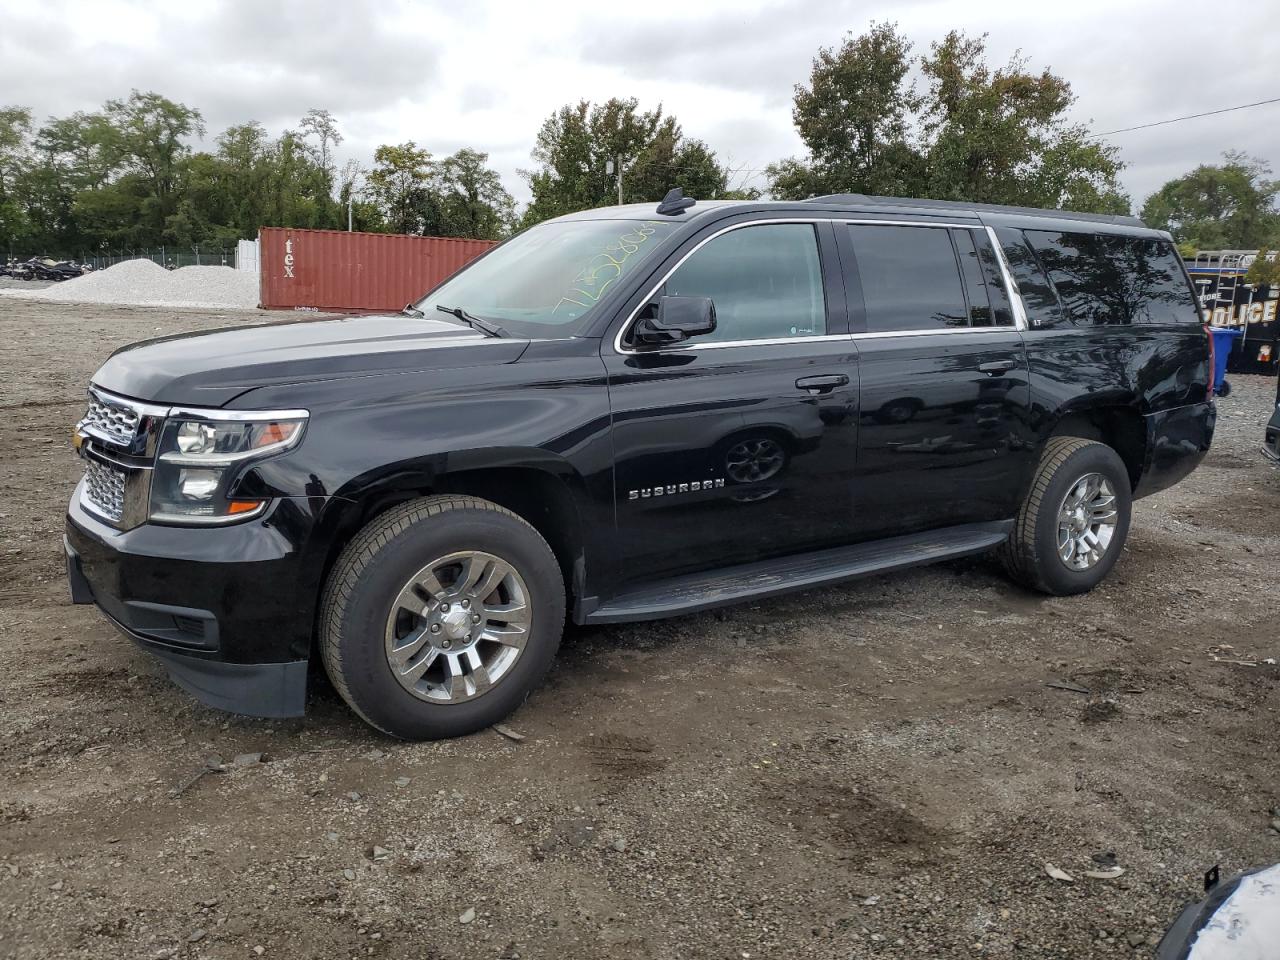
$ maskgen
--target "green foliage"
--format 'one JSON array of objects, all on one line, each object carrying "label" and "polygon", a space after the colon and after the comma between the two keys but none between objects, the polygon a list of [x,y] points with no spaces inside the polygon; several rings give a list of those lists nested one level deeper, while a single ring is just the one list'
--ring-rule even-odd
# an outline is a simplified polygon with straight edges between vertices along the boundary
[{"label": "green foliage", "polygon": [[1258,255],[1246,273],[1245,280],[1249,283],[1274,287],[1280,286],[1280,254],[1263,246],[1259,251]]},{"label": "green foliage", "polygon": [[565,106],[547,118],[539,132],[532,156],[539,166],[535,171],[522,171],[532,187],[533,199],[522,221],[526,226],[558,215],[618,203],[616,163],[623,163],[623,203],[658,201],[672,188],[680,185],[688,195],[700,198],[717,198],[727,189],[726,172],[719,167],[714,154],[703,141],[685,139],[675,116],[664,116],[661,104],[655,110],[640,112],[638,100],[614,98],[593,106],[588,100]]},{"label": "green foliage", "polygon": [[355,229],[495,238],[507,236],[514,221],[514,203],[483,153],[465,149],[437,164],[413,143],[378,148],[375,168],[364,183],[358,163],[337,170],[334,150],[344,140],[334,117],[327,110],[310,109],[297,126],[273,139],[257,121],[234,125],[218,135],[211,151],[193,151],[192,144],[206,132],[200,112],[154,93],[133,92],[127,99],[108,100],[100,112],[71,114],[34,129],[29,111],[19,107],[0,108],[0,253],[69,255],[165,246],[228,248],[267,225],[313,228],[346,228],[348,200]]},{"label": "green foliage", "polygon": [[[1074,101],[1068,82],[1047,71],[1032,73],[1025,59],[1015,57],[1005,66],[992,69],[985,60],[985,36],[973,38],[955,30],[931,45],[929,53],[914,59],[911,44],[892,24],[875,24],[861,37],[847,36],[838,49],[822,48],[814,60],[809,85],[795,88],[793,118],[810,157],[780,161],[767,168],[772,196],[790,199],[844,192],[923,197],[1127,214],[1129,200],[1121,194],[1116,179],[1121,166],[1115,148],[1090,141],[1083,126],[1067,124],[1064,114]],[[925,87],[922,93],[908,79],[913,65],[919,67]]]},{"label": "green foliage", "polygon": [[508,235],[514,222],[514,202],[502,185],[499,175],[487,166],[488,155],[465,148],[441,161],[433,161],[430,154],[411,141],[400,145],[379,147],[375,153],[375,167],[367,176],[369,194],[379,209],[388,228],[394,232],[434,236],[500,239]]},{"label": "green foliage", "polygon": [[1277,209],[1277,198],[1280,194],[1280,181],[1267,179],[1271,170],[1260,160],[1237,152],[1227,152],[1221,165],[1201,165],[1182,177],[1169,181],[1148,199],[1142,210],[1143,219],[1151,226],[1167,230],[1178,240],[1193,244],[1199,249],[1254,249],[1280,241],[1280,213]]}]

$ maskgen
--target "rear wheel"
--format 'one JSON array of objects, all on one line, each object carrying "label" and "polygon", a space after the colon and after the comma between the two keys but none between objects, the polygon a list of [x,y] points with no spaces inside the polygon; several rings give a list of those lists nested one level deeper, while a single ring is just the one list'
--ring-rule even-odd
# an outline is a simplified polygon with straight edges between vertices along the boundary
[{"label": "rear wheel", "polygon": [[1054,595],[1066,595],[1090,591],[1108,575],[1120,556],[1128,531],[1131,512],[1130,480],[1125,465],[1113,448],[1097,442],[1075,437],[1054,437],[1048,441],[1032,488],[1021,509],[1013,531],[1002,552],[1002,561],[1012,577],[1030,588]]},{"label": "rear wheel", "polygon": [[558,647],[564,621],[564,587],[556,557],[536,530],[516,515],[488,501],[462,495],[423,498],[390,510],[365,528],[343,552],[329,578],[322,608],[320,646],[325,668],[340,694],[361,717],[381,731],[406,739],[432,739],[468,734],[497,722],[521,704],[546,671]]}]

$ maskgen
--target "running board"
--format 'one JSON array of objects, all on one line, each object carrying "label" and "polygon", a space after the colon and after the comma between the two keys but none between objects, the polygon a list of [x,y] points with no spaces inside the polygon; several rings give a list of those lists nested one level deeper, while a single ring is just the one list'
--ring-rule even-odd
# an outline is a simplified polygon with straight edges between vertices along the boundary
[{"label": "running board", "polygon": [[990,523],[963,525],[800,555],[790,556],[682,576],[633,588],[587,614],[583,622],[593,624],[628,622],[682,615],[745,601],[767,598],[822,585],[978,553],[1004,543],[1013,527],[1013,520]]}]

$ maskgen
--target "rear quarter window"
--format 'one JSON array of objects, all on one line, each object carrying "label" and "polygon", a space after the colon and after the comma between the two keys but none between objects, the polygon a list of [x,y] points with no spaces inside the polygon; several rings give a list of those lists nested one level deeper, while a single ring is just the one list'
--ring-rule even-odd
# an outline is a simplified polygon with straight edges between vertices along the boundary
[{"label": "rear quarter window", "polygon": [[1080,326],[1127,325],[1131,324],[1156,325],[1199,323],[1199,314],[1181,262],[1171,243],[1154,239],[1119,235],[1025,230],[1024,236],[1057,295],[1063,319]]}]

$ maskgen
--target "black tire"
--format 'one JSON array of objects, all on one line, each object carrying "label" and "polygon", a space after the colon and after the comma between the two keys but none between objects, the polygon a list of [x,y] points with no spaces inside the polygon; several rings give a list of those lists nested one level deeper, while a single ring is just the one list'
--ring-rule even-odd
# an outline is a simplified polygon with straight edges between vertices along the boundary
[{"label": "black tire", "polygon": [[[1002,563],[1012,578],[1027,587],[1047,594],[1061,596],[1090,591],[1107,576],[1119,558],[1126,539],[1131,517],[1132,495],[1128,471],[1118,454],[1106,444],[1076,437],[1060,436],[1051,438],[1046,445],[1033,484],[1016,520],[1014,529],[1001,552]],[[1059,557],[1057,547],[1059,509],[1068,493],[1080,479],[1090,473],[1097,473],[1108,479],[1115,493],[1116,527],[1106,551],[1091,568],[1083,570],[1070,569]]]},{"label": "black tire", "polygon": [[[319,625],[319,645],[324,666],[337,691],[354,711],[377,730],[408,741],[457,737],[480,730],[502,720],[520,705],[545,674],[555,656],[565,624],[565,591],[559,563],[541,535],[521,517],[489,501],[468,496],[449,495],[423,498],[393,508],[366,526],[342,552],[326,583]],[[418,570],[435,559],[462,550],[482,551],[500,557],[517,570],[528,589],[531,618],[524,648],[508,672],[486,692],[472,700],[456,703],[431,703],[412,695],[393,675],[384,645],[387,620],[399,591]]]}]

